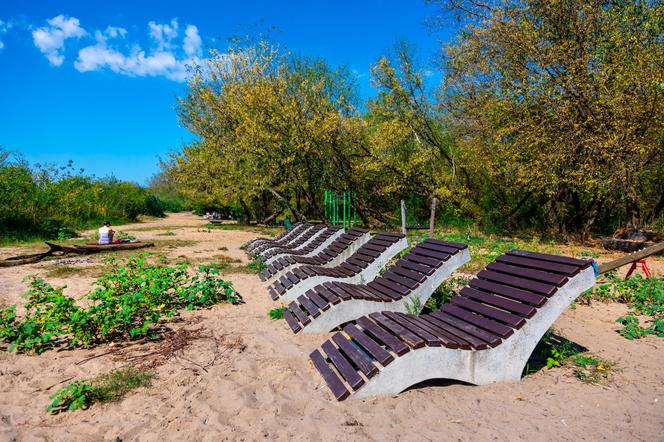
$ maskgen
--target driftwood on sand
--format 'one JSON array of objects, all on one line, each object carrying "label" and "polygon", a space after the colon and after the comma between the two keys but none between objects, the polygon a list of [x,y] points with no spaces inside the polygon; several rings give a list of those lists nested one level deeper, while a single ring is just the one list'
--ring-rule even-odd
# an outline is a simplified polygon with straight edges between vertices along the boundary
[{"label": "driftwood on sand", "polygon": [[154,243],[133,242],[112,244],[103,245],[95,244],[73,245],[67,246],[46,242],[49,247],[48,251],[40,253],[11,257],[0,261],[0,267],[10,267],[38,262],[47,257],[52,256],[60,256],[68,254],[88,254],[97,253],[105,251],[132,250],[155,246]]}]

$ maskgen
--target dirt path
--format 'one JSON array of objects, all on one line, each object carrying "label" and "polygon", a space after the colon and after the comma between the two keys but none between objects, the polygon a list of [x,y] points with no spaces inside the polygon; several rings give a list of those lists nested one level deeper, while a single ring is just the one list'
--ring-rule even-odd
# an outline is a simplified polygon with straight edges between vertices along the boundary
[{"label": "dirt path", "polygon": [[[53,385],[72,377],[90,377],[123,365],[109,356],[101,356],[79,365],[82,360],[112,349],[105,345],[94,350],[52,351],[36,357],[0,352],[0,440],[108,440],[113,439],[150,441],[179,440],[420,440],[664,440],[664,340],[652,337],[630,342],[616,333],[615,318],[626,312],[624,305],[596,305],[569,310],[554,324],[560,334],[601,356],[618,362],[620,370],[607,385],[585,385],[572,376],[570,368],[544,369],[515,384],[476,386],[437,383],[409,390],[395,397],[339,402],[335,401],[307,357],[328,335],[293,335],[283,321],[271,321],[265,314],[276,305],[267,297],[264,284],[253,274],[227,274],[247,303],[239,306],[223,305],[202,311],[186,313],[184,317],[218,337],[225,335],[243,338],[245,351],[232,350],[207,366],[216,353],[211,339],[195,341],[180,358],[172,359],[157,369],[158,375],[151,388],[135,391],[119,402],[55,416],[44,413],[50,396],[58,387]],[[182,241],[179,246],[164,249],[171,258],[181,255],[209,258],[222,254],[247,262],[239,246],[257,234],[235,230],[206,232],[200,218],[182,214],[147,223],[120,227],[144,240],[162,238]],[[30,273],[46,274],[53,262],[12,269],[0,269],[0,300],[7,304],[17,302],[25,286],[20,279]],[[86,291],[93,277],[74,275],[53,282],[67,283],[69,293],[77,295]],[[167,230],[176,234],[168,237],[157,236]],[[96,266],[96,260],[85,265]]]}]

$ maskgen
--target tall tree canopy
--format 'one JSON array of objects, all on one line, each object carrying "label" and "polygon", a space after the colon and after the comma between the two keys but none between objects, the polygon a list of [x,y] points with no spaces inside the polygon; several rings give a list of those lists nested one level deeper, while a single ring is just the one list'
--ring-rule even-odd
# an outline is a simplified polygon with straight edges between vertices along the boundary
[{"label": "tall tree canopy", "polygon": [[661,219],[664,206],[663,112],[664,6],[656,0],[513,0],[507,1],[439,0],[443,17],[460,21],[458,36],[441,51],[442,84],[432,87],[431,79],[406,42],[397,45],[393,52],[379,58],[371,70],[376,96],[361,106],[353,75],[345,68],[333,68],[323,60],[294,56],[266,43],[236,48],[222,54],[213,52],[206,65],[195,67],[187,93],[178,103],[179,120],[199,138],[172,157],[166,169],[185,195],[203,205],[237,207],[244,217],[270,222],[287,207],[295,216],[323,218],[321,204],[323,189],[357,191],[359,202],[358,211],[365,223],[389,222],[400,198],[411,197],[425,205],[433,195],[441,199],[443,212],[504,228],[528,227],[562,233],[605,231],[622,224],[633,228]]}]

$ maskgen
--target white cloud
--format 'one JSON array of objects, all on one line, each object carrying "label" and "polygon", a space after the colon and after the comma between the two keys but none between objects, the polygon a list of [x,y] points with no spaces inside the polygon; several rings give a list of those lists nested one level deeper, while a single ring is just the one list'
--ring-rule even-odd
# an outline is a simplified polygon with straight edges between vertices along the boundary
[{"label": "white cloud", "polygon": [[172,47],[172,40],[178,37],[178,24],[177,19],[172,19],[170,24],[157,24],[152,21],[148,23],[149,31],[151,37],[157,45],[157,51],[161,51]]},{"label": "white cloud", "polygon": [[84,36],[88,33],[81,27],[78,19],[74,17],[67,17],[63,15],[59,15],[47,21],[49,26],[40,27],[32,32],[33,40],[35,45],[47,58],[52,65],[57,66],[63,65],[64,57],[63,52],[65,40],[72,38],[79,38]]},{"label": "white cloud", "polygon": [[178,21],[174,19],[168,24],[148,23],[148,33],[154,47],[147,52],[139,45],[135,44],[130,46],[125,43],[123,48],[114,45],[115,40],[126,37],[127,31],[122,28],[107,28],[104,32],[98,31],[94,34],[98,43],[80,49],[74,67],[81,72],[98,71],[106,68],[118,74],[130,76],[161,76],[176,81],[185,81],[187,74],[186,63],[199,62],[202,55],[201,39],[196,26],[188,25],[185,30],[185,34],[181,47],[177,46],[176,41],[178,37]]},{"label": "white cloud", "polygon": [[200,57],[202,54],[201,42],[202,43],[200,36],[199,36],[197,27],[193,25],[187,25],[185,32],[185,36],[183,44],[183,48],[186,55],[190,57]]},{"label": "white cloud", "polygon": [[[0,21],[0,37],[1,37],[9,31],[12,27],[12,23],[1,20]],[[5,44],[1,39],[0,42],[0,50],[4,48]]]}]

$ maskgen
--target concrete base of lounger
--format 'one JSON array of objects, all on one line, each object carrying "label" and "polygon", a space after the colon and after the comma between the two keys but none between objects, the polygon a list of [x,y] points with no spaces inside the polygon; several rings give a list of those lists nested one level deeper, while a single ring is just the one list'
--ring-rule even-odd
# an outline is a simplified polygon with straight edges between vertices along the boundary
[{"label": "concrete base of lounger", "polygon": [[411,386],[429,379],[453,379],[477,385],[482,385],[503,382],[516,382],[520,380],[524,368],[535,347],[545,333],[569,305],[582,293],[595,284],[594,270],[590,266],[572,278],[520,329],[496,347],[484,350],[462,350],[443,347],[425,347],[413,350],[399,357],[382,369],[350,397],[357,399],[383,395],[396,395]]},{"label": "concrete base of lounger", "polygon": [[[368,232],[355,240],[349,247],[337,256],[327,263],[320,265],[320,267],[328,268],[337,266],[341,264],[353,255],[357,250],[371,239],[371,234]],[[278,280],[287,273],[294,270],[296,268],[307,264],[296,263],[285,268],[279,271],[269,278],[268,281]]]},{"label": "concrete base of lounger", "polygon": [[470,260],[470,253],[468,248],[458,252],[442,265],[423,283],[417,287],[407,297],[391,302],[380,302],[357,299],[342,302],[332,306],[318,317],[313,319],[301,331],[305,333],[322,333],[327,332],[345,323],[374,312],[383,311],[389,311],[407,313],[407,304],[414,305],[415,299],[419,299],[419,304],[423,307],[431,295],[451,273]]},{"label": "concrete base of lounger", "polygon": [[365,268],[360,272],[353,276],[344,278],[323,276],[314,276],[301,281],[283,294],[278,300],[280,302],[291,302],[311,289],[326,282],[340,281],[352,284],[361,284],[369,282],[375,278],[383,267],[388,264],[391,259],[403,250],[409,246],[406,238],[402,238],[390,246]]},{"label": "concrete base of lounger", "polygon": [[[340,229],[332,235],[330,237],[309,253],[302,255],[298,255],[296,256],[307,257],[315,256],[323,250],[342,235],[344,234],[344,229]],[[271,257],[264,261],[264,263],[266,266],[270,264],[280,258],[291,253],[284,251],[284,252]],[[317,235],[309,241],[303,246],[298,248],[297,251],[305,247],[319,235]],[[324,230],[320,233],[324,232]]]}]

